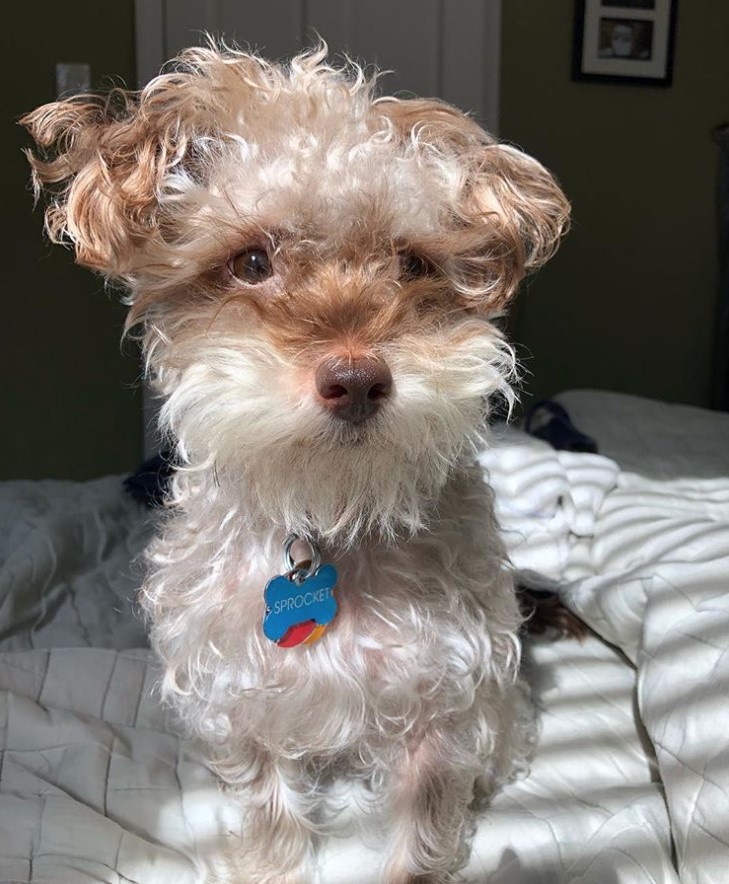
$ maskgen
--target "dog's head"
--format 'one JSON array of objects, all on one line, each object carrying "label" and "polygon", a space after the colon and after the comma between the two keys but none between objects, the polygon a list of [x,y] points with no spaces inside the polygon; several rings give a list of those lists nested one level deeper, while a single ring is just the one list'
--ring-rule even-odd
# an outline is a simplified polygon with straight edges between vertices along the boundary
[{"label": "dog's head", "polygon": [[568,205],[555,180],[534,159],[493,139],[464,114],[436,100],[377,98],[361,72],[336,70],[326,64],[324,50],[302,55],[283,68],[238,51],[209,47],[185,51],[171,72],[158,77],[137,96],[119,92],[103,98],[82,96],[44,106],[23,119],[41,150],[31,158],[36,186],[52,193],[45,221],[52,239],[72,243],[78,262],[125,283],[131,304],[129,323],[142,329],[151,376],[165,399],[162,418],[191,466],[214,468],[218,480],[286,529],[352,540],[365,531],[418,530],[455,462],[480,440],[489,396],[506,393],[513,362],[510,350],[490,321],[501,312],[525,274],[550,257],[568,220]]}]

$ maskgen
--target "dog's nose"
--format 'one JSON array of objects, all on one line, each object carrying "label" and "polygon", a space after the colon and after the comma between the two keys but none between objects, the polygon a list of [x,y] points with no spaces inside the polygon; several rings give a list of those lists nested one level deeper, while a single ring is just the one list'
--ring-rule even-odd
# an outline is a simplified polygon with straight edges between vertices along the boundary
[{"label": "dog's nose", "polygon": [[336,357],[327,359],[320,364],[315,375],[316,389],[325,407],[336,417],[354,423],[359,423],[373,416],[392,392],[392,377],[389,367],[382,359],[373,356],[353,357]]}]

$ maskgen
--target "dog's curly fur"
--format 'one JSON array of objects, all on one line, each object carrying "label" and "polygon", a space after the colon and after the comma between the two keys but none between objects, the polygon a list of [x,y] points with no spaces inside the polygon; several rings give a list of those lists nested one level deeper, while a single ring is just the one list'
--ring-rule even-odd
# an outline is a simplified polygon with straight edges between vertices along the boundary
[{"label": "dog's curly fur", "polygon": [[[342,771],[375,789],[390,820],[391,845],[382,880],[395,883],[448,881],[454,869],[476,780],[489,792],[523,762],[533,732],[518,675],[520,616],[507,559],[494,522],[490,494],[471,458],[486,439],[487,402],[496,393],[511,400],[512,352],[493,322],[526,274],[550,257],[567,223],[568,206],[556,182],[535,160],[489,136],[467,116],[437,100],[375,98],[374,83],[355,66],[340,70],[327,64],[323,45],[282,67],[235,49],[213,45],[187,51],[138,95],[81,96],[44,106],[23,119],[41,150],[29,154],[37,190],[51,191],[46,223],[51,239],[72,243],[78,262],[126,284],[130,325],[141,328],[150,376],[163,398],[162,425],[176,442],[182,464],[174,480],[167,518],[149,552],[150,570],[141,594],[164,667],[163,690],[189,732],[205,741],[211,762],[226,783],[245,792],[246,823],[231,877],[245,883],[309,881],[311,844],[326,827],[326,782]],[[315,645],[282,649],[262,635],[263,586],[280,568],[281,544],[289,531],[316,540],[339,571],[339,616]],[[374,416],[360,423],[336,419],[317,393],[315,369],[331,357],[356,361],[365,355],[389,366],[393,389]],[[236,255],[270,262],[260,278],[237,272]]]}]

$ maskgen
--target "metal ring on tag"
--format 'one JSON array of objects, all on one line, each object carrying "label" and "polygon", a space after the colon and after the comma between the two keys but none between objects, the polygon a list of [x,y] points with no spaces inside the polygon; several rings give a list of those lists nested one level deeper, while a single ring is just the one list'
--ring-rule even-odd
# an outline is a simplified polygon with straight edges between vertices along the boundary
[{"label": "metal ring on tag", "polygon": [[[288,572],[299,572],[299,576],[305,578],[310,574],[316,573],[321,564],[321,554],[317,545],[312,541],[295,534],[291,534],[285,539],[283,550],[285,567]],[[300,573],[303,571],[294,560],[291,553],[292,547],[298,541],[307,544],[311,550],[310,560],[310,564],[305,573]]]}]

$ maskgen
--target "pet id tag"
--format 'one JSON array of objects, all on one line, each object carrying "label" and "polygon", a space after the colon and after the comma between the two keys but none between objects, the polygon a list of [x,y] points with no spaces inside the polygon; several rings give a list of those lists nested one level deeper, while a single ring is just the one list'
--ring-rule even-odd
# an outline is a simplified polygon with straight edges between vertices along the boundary
[{"label": "pet id tag", "polygon": [[294,543],[303,539],[291,534],[284,543],[284,558],[286,573],[272,578],[266,586],[264,593],[266,608],[263,621],[263,634],[281,647],[288,648],[303,644],[312,644],[320,638],[336,615],[337,605],[333,592],[337,581],[337,569],[331,564],[321,564],[321,555],[317,546],[310,540],[306,540],[311,550],[311,559],[297,564],[290,553]]}]

